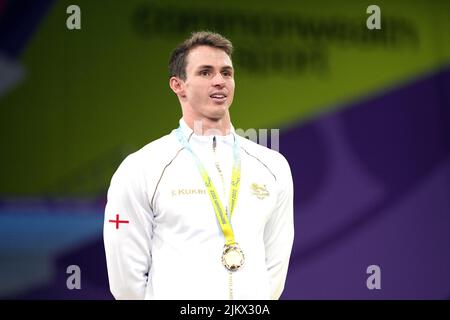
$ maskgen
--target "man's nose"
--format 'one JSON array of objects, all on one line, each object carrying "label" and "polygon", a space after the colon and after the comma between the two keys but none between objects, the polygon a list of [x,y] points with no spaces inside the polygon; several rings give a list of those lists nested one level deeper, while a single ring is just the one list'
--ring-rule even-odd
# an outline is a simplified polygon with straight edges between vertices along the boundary
[{"label": "man's nose", "polygon": [[212,82],[213,86],[221,86],[221,87],[225,86],[225,80],[221,73],[219,72],[213,77]]}]

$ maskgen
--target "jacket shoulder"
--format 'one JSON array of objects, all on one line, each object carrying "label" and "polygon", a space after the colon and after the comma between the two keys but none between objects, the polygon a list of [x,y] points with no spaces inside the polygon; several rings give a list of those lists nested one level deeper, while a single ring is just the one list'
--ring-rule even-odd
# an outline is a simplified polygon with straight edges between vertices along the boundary
[{"label": "jacket shoulder", "polygon": [[245,138],[241,136],[238,136],[241,147],[247,154],[255,158],[265,165],[272,173],[275,176],[276,180],[282,179],[286,179],[286,177],[291,175],[290,165],[284,155],[277,151],[264,146]]},{"label": "jacket shoulder", "polygon": [[168,134],[147,144],[138,150],[128,155],[121,163],[113,175],[113,179],[118,176],[122,177],[126,180],[139,180],[144,179],[148,185],[148,183],[152,184],[152,181],[158,178],[159,174],[163,169],[176,155],[178,151],[182,148],[176,138],[173,134]]}]

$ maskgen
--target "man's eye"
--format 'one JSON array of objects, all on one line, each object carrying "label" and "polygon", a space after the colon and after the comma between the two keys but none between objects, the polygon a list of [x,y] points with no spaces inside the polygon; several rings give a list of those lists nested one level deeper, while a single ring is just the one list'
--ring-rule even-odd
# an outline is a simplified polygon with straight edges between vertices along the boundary
[{"label": "man's eye", "polygon": [[209,71],[205,70],[204,70],[200,72],[200,75],[205,76],[207,76],[211,73]]},{"label": "man's eye", "polygon": [[224,75],[222,76],[229,77],[232,75],[231,72],[223,72],[222,74]]}]

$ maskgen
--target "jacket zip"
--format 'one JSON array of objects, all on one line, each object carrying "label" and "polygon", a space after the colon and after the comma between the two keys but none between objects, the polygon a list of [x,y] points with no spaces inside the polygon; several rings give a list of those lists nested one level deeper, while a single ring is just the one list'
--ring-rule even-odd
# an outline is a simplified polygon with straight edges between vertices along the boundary
[{"label": "jacket zip", "polygon": [[[223,173],[220,167],[220,165],[217,158],[216,147],[217,149],[217,143],[216,138],[214,135],[213,140],[212,147],[215,161],[215,165],[218,172],[222,181],[222,190],[224,197],[223,199],[226,201],[226,197],[225,184]],[[230,270],[229,275],[228,282],[229,296],[229,300],[233,300],[233,280],[232,273]],[[225,209],[227,216],[228,214],[228,206],[226,202],[225,203]]]}]

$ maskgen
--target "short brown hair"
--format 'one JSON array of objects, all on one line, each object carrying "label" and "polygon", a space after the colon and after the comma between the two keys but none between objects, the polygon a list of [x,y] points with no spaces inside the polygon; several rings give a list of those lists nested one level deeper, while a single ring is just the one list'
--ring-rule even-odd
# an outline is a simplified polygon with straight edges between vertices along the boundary
[{"label": "short brown hair", "polygon": [[199,32],[193,32],[190,38],[187,39],[176,47],[172,52],[169,61],[169,77],[175,76],[181,78],[182,80],[186,80],[186,59],[190,50],[198,46],[205,45],[223,50],[231,59],[233,48],[231,41],[219,34],[207,31],[201,31]]}]

